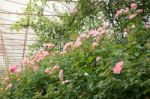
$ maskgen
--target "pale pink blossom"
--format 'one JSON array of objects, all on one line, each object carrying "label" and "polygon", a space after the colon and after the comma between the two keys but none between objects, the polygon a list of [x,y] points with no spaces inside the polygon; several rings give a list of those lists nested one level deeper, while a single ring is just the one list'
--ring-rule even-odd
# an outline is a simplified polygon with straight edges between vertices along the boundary
[{"label": "pale pink blossom", "polygon": [[34,61],[29,59],[30,58],[24,58],[25,59],[21,60],[21,63],[27,65],[33,65],[34,63]]},{"label": "pale pink blossom", "polygon": [[97,62],[100,61],[101,58],[99,57],[100,56],[96,57],[96,60]]},{"label": "pale pink blossom", "polygon": [[126,11],[124,9],[120,9],[118,12],[120,15],[124,13]]},{"label": "pale pink blossom", "polygon": [[120,74],[122,70],[122,66],[124,63],[125,62],[121,61],[117,63],[116,62],[115,68],[114,66],[113,70],[115,74]]},{"label": "pale pink blossom", "polygon": [[6,86],[5,91],[6,91],[12,87],[12,83],[10,83]]},{"label": "pale pink blossom", "polygon": [[21,69],[18,69],[14,72],[17,74],[19,74],[21,71]]},{"label": "pale pink blossom", "polygon": [[62,81],[62,85],[66,84],[70,82],[69,80],[64,80],[66,81]]},{"label": "pale pink blossom", "polygon": [[51,68],[46,68],[44,72],[47,74],[52,74],[52,72]]},{"label": "pale pink blossom", "polygon": [[45,58],[45,57],[49,55],[49,52],[45,51],[40,51],[33,57],[33,61],[39,62],[40,61]]},{"label": "pale pink blossom", "polygon": [[130,11],[129,8],[125,8],[124,12],[127,13],[131,12]]},{"label": "pale pink blossom", "polygon": [[143,11],[143,9],[139,9],[135,12],[140,13],[144,12]]},{"label": "pale pink blossom", "polygon": [[64,45],[68,47],[73,45],[73,42],[69,42]]},{"label": "pale pink blossom", "polygon": [[92,36],[93,35],[97,34],[97,31],[95,30],[90,30],[89,32],[88,30],[88,35]]},{"label": "pale pink blossom", "polygon": [[45,51],[43,51],[42,53],[42,57],[43,55],[44,57],[49,55],[49,52]]},{"label": "pale pink blossom", "polygon": [[136,9],[137,7],[137,3],[131,3],[130,7],[133,9]]},{"label": "pale pink blossom", "polygon": [[73,44],[73,42],[69,42],[65,44],[63,48],[63,51],[67,51],[68,47],[71,47]]},{"label": "pale pink blossom", "polygon": [[15,72],[17,78],[21,72],[21,69],[17,69]]},{"label": "pale pink blossom", "polygon": [[136,17],[137,15],[138,14],[133,14],[129,16],[128,19],[130,20]]},{"label": "pale pink blossom", "polygon": [[97,42],[93,42],[92,44],[93,48],[95,48],[99,45],[98,44]]},{"label": "pale pink blossom", "polygon": [[63,49],[63,51],[67,51],[68,47],[66,46],[64,46]]},{"label": "pale pink blossom", "polygon": [[60,70],[60,66],[59,65],[55,65],[53,68],[53,70]]},{"label": "pale pink blossom", "polygon": [[39,70],[39,66],[36,65],[32,67],[32,70],[35,72]]},{"label": "pale pink blossom", "polygon": [[115,14],[115,18],[118,18],[120,15],[118,12]]},{"label": "pale pink blossom", "polygon": [[81,41],[78,41],[74,42],[74,47],[78,47],[83,43]]},{"label": "pale pink blossom", "polygon": [[10,67],[9,70],[10,73],[14,73],[17,69],[17,65],[14,65]]},{"label": "pale pink blossom", "polygon": [[121,9],[117,11],[115,15],[116,19],[117,18],[125,12],[125,10],[123,9]]},{"label": "pale pink blossom", "polygon": [[63,76],[63,71],[62,68],[59,72],[58,76],[61,81],[64,81]]},{"label": "pale pink blossom", "polygon": [[85,39],[87,35],[82,33],[82,34],[79,35],[79,38],[83,40]]},{"label": "pale pink blossom", "polygon": [[49,49],[54,47],[55,45],[51,43],[46,43],[42,45],[44,46],[44,47]]},{"label": "pale pink blossom", "polygon": [[5,77],[2,81],[2,84],[8,83],[9,79],[9,77]]}]

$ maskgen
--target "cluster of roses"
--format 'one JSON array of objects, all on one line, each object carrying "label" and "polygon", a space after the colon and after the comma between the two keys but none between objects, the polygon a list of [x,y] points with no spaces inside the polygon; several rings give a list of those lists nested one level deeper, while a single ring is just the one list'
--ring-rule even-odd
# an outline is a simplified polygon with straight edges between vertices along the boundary
[{"label": "cluster of roses", "polygon": [[[82,34],[80,34],[74,42],[69,42],[64,45],[63,50],[59,53],[62,55],[66,54],[68,52],[69,48],[77,48],[81,46],[82,42],[91,37],[96,39],[94,40],[96,41],[92,42],[92,48],[95,49],[98,45],[99,47],[99,43],[102,38],[103,38],[107,31],[108,26],[104,25],[96,30],[90,30],[86,33]],[[28,57],[28,59],[24,59],[21,63],[32,68],[33,72],[35,72],[39,70],[39,65],[38,67],[37,62],[39,62],[45,58],[45,57],[49,56],[49,52],[47,51],[41,50],[43,51],[39,51],[33,56],[29,59]],[[56,71],[60,73],[58,73],[58,77],[63,85],[64,84],[65,84],[71,81],[67,80],[64,80],[63,73],[64,72],[63,69],[61,69],[59,65],[57,65],[51,68],[49,67],[44,70],[45,73],[49,75],[50,75],[54,72]],[[11,66],[8,70],[8,73],[11,74],[13,74],[18,75],[21,71],[21,69],[19,69],[18,70],[17,65],[15,65]],[[123,61],[119,61],[121,62],[116,63],[115,67],[113,69],[114,73],[119,74],[122,70]],[[7,77],[4,77],[3,81],[1,82],[7,84],[5,88],[5,92],[6,91],[14,85],[10,82],[9,81],[9,75],[5,76]],[[55,45],[51,43],[45,43],[47,44],[43,44],[44,48],[51,49],[55,46]],[[101,58],[99,56],[95,58],[97,62],[100,61]]]},{"label": "cluster of roses", "polygon": [[2,80],[2,84],[4,84],[5,88],[4,87],[4,91],[6,91],[14,85],[12,84],[11,81],[10,77],[11,79],[11,75],[13,75],[17,78],[21,72],[21,69],[16,67],[18,66],[16,65],[11,66],[8,70],[7,74]]},{"label": "cluster of roses", "polygon": [[[83,43],[81,42],[89,38],[90,37],[96,37],[96,42],[95,40],[92,44],[93,49],[94,49],[98,46],[101,39],[103,38],[107,31],[107,26],[102,26],[104,27],[101,27],[96,30],[91,30],[86,33],[88,34],[80,34],[79,37],[78,36],[75,42],[69,42],[64,45],[62,52],[59,53],[65,55],[63,54],[67,53],[68,49],[71,48],[77,48],[78,47]],[[122,67],[124,63],[123,61],[120,61],[116,63],[113,69],[113,72],[116,74],[120,74],[122,70]],[[96,57],[96,60],[97,62],[100,61],[101,58],[99,57],[100,56]]]},{"label": "cluster of roses", "polygon": [[[134,19],[137,15],[143,12],[143,9],[136,9],[138,8],[137,3],[131,3],[130,6],[130,8],[126,7],[125,9],[120,9],[116,12],[115,17],[116,18],[118,18],[122,15],[128,15],[127,19],[128,18],[130,20]],[[128,34],[128,32],[130,29],[134,29],[136,27],[133,23],[133,25],[129,27],[124,29],[124,36],[125,38]],[[144,27],[145,28],[149,29],[150,27],[150,25],[149,24],[145,24]]]},{"label": "cluster of roses", "polygon": [[47,74],[51,75],[54,71],[58,71],[59,73],[58,72],[58,77],[62,84],[65,84],[71,81],[67,80],[64,80],[63,73],[63,69],[61,69],[59,65],[54,66],[53,68],[47,67],[49,68],[46,68],[44,72]]},{"label": "cluster of roses", "polygon": [[95,40],[92,44],[93,49],[97,47],[99,44],[99,42],[104,36],[106,34],[107,28],[106,26],[103,26],[98,29],[96,30],[90,30],[86,33],[84,33],[80,34],[74,42],[68,42],[64,45],[63,50],[59,53],[62,55],[66,54],[69,50],[69,48],[77,48],[81,46],[82,42],[91,37],[92,37],[96,38],[96,42]]},{"label": "cluster of roses", "polygon": [[[21,62],[22,64],[31,68],[32,68],[33,72],[35,72],[39,70],[39,65],[38,67],[37,62],[39,62],[49,55],[49,52],[47,51],[41,50],[39,51],[34,55],[30,58],[23,59]],[[18,76],[21,71],[22,70],[18,68],[17,65],[14,65],[10,67],[9,66],[8,73],[4,78],[3,77],[2,84],[5,84],[5,86],[4,90],[6,91],[14,85],[10,82],[11,73],[12,74],[16,76]],[[51,67],[45,69],[44,71],[45,73],[50,75],[51,74],[55,71],[58,71],[59,72],[59,76],[58,76],[60,80],[62,83],[63,84],[67,83],[70,81],[68,80],[64,80],[63,77],[63,72],[62,68],[60,71],[60,67],[57,65],[52,68],[49,68]],[[43,44],[44,48],[46,48],[50,49],[54,47],[55,45],[51,43],[45,43],[47,44]]]},{"label": "cluster of roses", "polygon": [[[8,70],[8,75],[7,76],[3,78],[2,83],[3,84],[5,85],[4,91],[6,91],[12,87],[13,85],[11,82],[11,78],[10,80],[11,76],[9,75],[13,75],[12,74],[16,76],[17,77],[21,71],[21,69],[17,68],[17,65],[15,65],[11,66]],[[62,70],[59,65],[57,65],[51,68],[49,67],[44,70],[45,73],[49,75],[53,74],[55,71],[58,72],[59,72],[58,75],[58,77],[62,84],[65,84],[71,82],[68,80],[64,80],[63,72],[63,68]],[[38,68],[32,70],[34,71],[34,72],[38,70]]]},{"label": "cluster of roses", "polygon": [[[116,12],[115,17],[117,18],[124,14],[128,14],[129,15],[128,18],[130,20],[136,17],[139,13],[143,12],[143,9],[137,9],[137,3],[133,3],[129,6],[131,7],[129,9],[128,7],[124,9],[120,9]],[[134,11],[136,12],[132,14],[131,12]]]},{"label": "cluster of roses", "polygon": [[[105,26],[103,26],[101,27],[96,30],[91,30],[89,31],[85,34],[80,34],[77,38],[75,42],[69,42],[64,45],[63,50],[59,53],[65,55],[63,54],[67,53],[68,49],[74,47],[72,48],[76,48],[80,46],[84,40],[89,39],[87,38],[93,37],[97,39],[92,43],[93,50],[94,49],[98,46],[101,39],[103,38],[107,31],[107,27]],[[43,51],[39,51],[33,56],[29,59],[24,59],[22,62],[22,64],[26,65],[30,67],[32,67],[33,72],[35,72],[39,70],[39,66],[36,63],[42,60],[49,55],[49,52],[45,51],[41,50]],[[52,68],[49,67],[44,70],[45,73],[49,75],[50,75],[54,72],[56,71],[60,73],[58,73],[58,77],[63,85],[64,84],[65,84],[71,81],[67,80],[64,80],[63,73],[64,72],[62,68],[61,70],[59,65],[57,65]],[[120,73],[122,69],[123,61],[119,61],[121,62],[116,63],[115,67],[113,69],[114,73],[119,74],[120,74]],[[21,72],[21,70],[17,68],[17,65],[14,65],[9,68],[8,72],[12,74],[17,74]],[[51,43],[47,43],[42,45],[45,46],[43,47],[50,49],[54,47],[55,45]],[[13,84],[12,83],[8,83],[5,89],[5,91],[12,87]],[[8,76],[3,79],[3,83],[4,83],[8,82],[9,78]],[[99,56],[95,58],[97,62],[100,61],[101,58]]]}]

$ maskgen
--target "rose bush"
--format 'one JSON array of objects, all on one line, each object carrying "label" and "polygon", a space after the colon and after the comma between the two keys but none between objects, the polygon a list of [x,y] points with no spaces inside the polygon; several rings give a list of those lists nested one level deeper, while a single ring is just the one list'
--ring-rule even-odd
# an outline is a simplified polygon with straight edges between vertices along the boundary
[{"label": "rose bush", "polygon": [[[56,26],[51,23],[51,20],[45,21],[45,17],[40,15],[38,16],[36,21],[32,20],[31,19],[32,23],[27,24],[37,33],[37,36],[41,40],[41,44],[34,47],[38,49],[43,48],[43,50],[38,51],[36,54],[21,62],[26,65],[24,70],[18,72],[18,67],[15,65],[11,67],[6,73],[1,82],[0,93],[0,97],[4,99],[10,98],[17,99],[35,99],[49,99],[53,98],[64,99],[72,99],[76,98],[87,99],[134,99],[149,99],[150,97],[150,37],[148,20],[150,8],[149,7],[150,2],[145,0],[142,1],[138,0],[130,1],[132,0],[109,0],[111,1],[103,0],[99,1],[85,0],[79,0],[77,5],[73,14],[64,14],[65,16],[61,19],[64,23],[58,24],[56,21]],[[46,30],[52,30],[52,27],[54,27],[54,39],[49,35],[43,33],[47,32],[51,34],[52,32]],[[18,24],[17,22],[14,27],[19,28],[16,26],[25,26],[21,20]],[[42,0],[44,5],[49,1]],[[59,40],[55,38],[57,36],[64,40]],[[32,13],[38,11],[39,9],[31,11]],[[37,21],[42,24],[34,24]],[[58,30],[61,31],[62,34],[59,34]],[[51,24],[50,28],[47,24]],[[36,5],[36,2],[32,3]],[[61,47],[61,42],[63,46]],[[62,48],[60,50],[57,48]],[[43,25],[43,21],[45,24]]]}]

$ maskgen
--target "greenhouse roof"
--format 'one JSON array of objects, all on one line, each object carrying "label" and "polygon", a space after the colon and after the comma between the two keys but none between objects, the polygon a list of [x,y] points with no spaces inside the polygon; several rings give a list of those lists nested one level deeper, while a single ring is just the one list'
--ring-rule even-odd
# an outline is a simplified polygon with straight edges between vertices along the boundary
[{"label": "greenhouse roof", "polygon": [[[33,43],[35,40],[35,32],[28,28],[22,30],[18,32],[11,29],[11,26],[24,15],[24,10],[29,0],[0,0],[0,66],[1,70],[3,67],[8,67],[14,64],[20,64],[21,60],[29,55],[30,52],[28,46],[33,44]],[[74,3],[67,4],[63,1],[53,0],[49,0],[49,4],[48,2],[49,7],[47,8],[45,8],[45,16],[47,16],[51,18],[55,17],[59,17],[58,16],[54,11],[53,7],[52,6],[54,3],[57,7],[59,11],[60,8],[60,11],[71,11],[71,7],[72,9],[75,1],[72,2]]]}]

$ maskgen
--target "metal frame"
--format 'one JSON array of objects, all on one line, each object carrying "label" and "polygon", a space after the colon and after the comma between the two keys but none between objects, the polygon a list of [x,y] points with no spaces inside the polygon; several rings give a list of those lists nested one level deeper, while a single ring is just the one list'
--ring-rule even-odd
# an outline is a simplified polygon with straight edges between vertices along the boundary
[{"label": "metal frame", "polygon": [[[0,49],[0,52],[4,52],[2,53],[3,57],[3,59],[4,61],[5,59],[5,64],[3,64],[4,62],[1,62],[0,60],[0,65],[4,65],[8,68],[9,64],[17,63],[18,61],[19,60],[23,58],[27,55],[28,55],[29,51],[27,50],[27,46],[31,45],[30,44],[30,43],[28,44],[27,42],[32,42],[37,41],[39,40],[34,40],[28,39],[28,36],[33,36],[33,37],[37,34],[30,32],[28,27],[24,30],[21,32],[11,32],[9,29],[9,27],[16,21],[11,20],[6,18],[0,17],[0,20],[8,22],[9,23],[0,23],[0,28],[8,29],[9,31],[5,32],[7,31],[0,31],[0,40],[4,41],[2,42],[4,43],[0,44],[1,47],[0,48],[3,46],[3,49]],[[12,12],[1,9],[0,10],[0,16],[1,14],[6,15],[4,14],[13,15],[22,16],[27,15],[29,17],[30,16],[38,16],[38,14],[29,14],[16,12]],[[64,17],[60,15],[57,15],[49,11],[45,10],[44,11],[49,13],[42,16],[55,17]],[[13,4],[18,4],[24,6],[26,6],[26,4],[21,3],[14,0],[4,0],[6,1]],[[55,1],[59,3],[65,7],[70,11],[70,9],[64,4],[65,0],[47,0],[50,1]],[[17,35],[17,34],[21,36],[23,36],[25,37],[21,39],[19,38],[7,37],[7,35],[11,35],[12,34]],[[79,2],[77,0],[72,0],[71,2],[75,3]],[[29,22],[29,18],[28,18],[28,22]],[[15,57],[13,56],[14,54],[15,56]],[[11,53],[10,55],[8,54]],[[15,41],[15,45],[14,43]],[[1,53],[0,55],[1,57]]]}]

